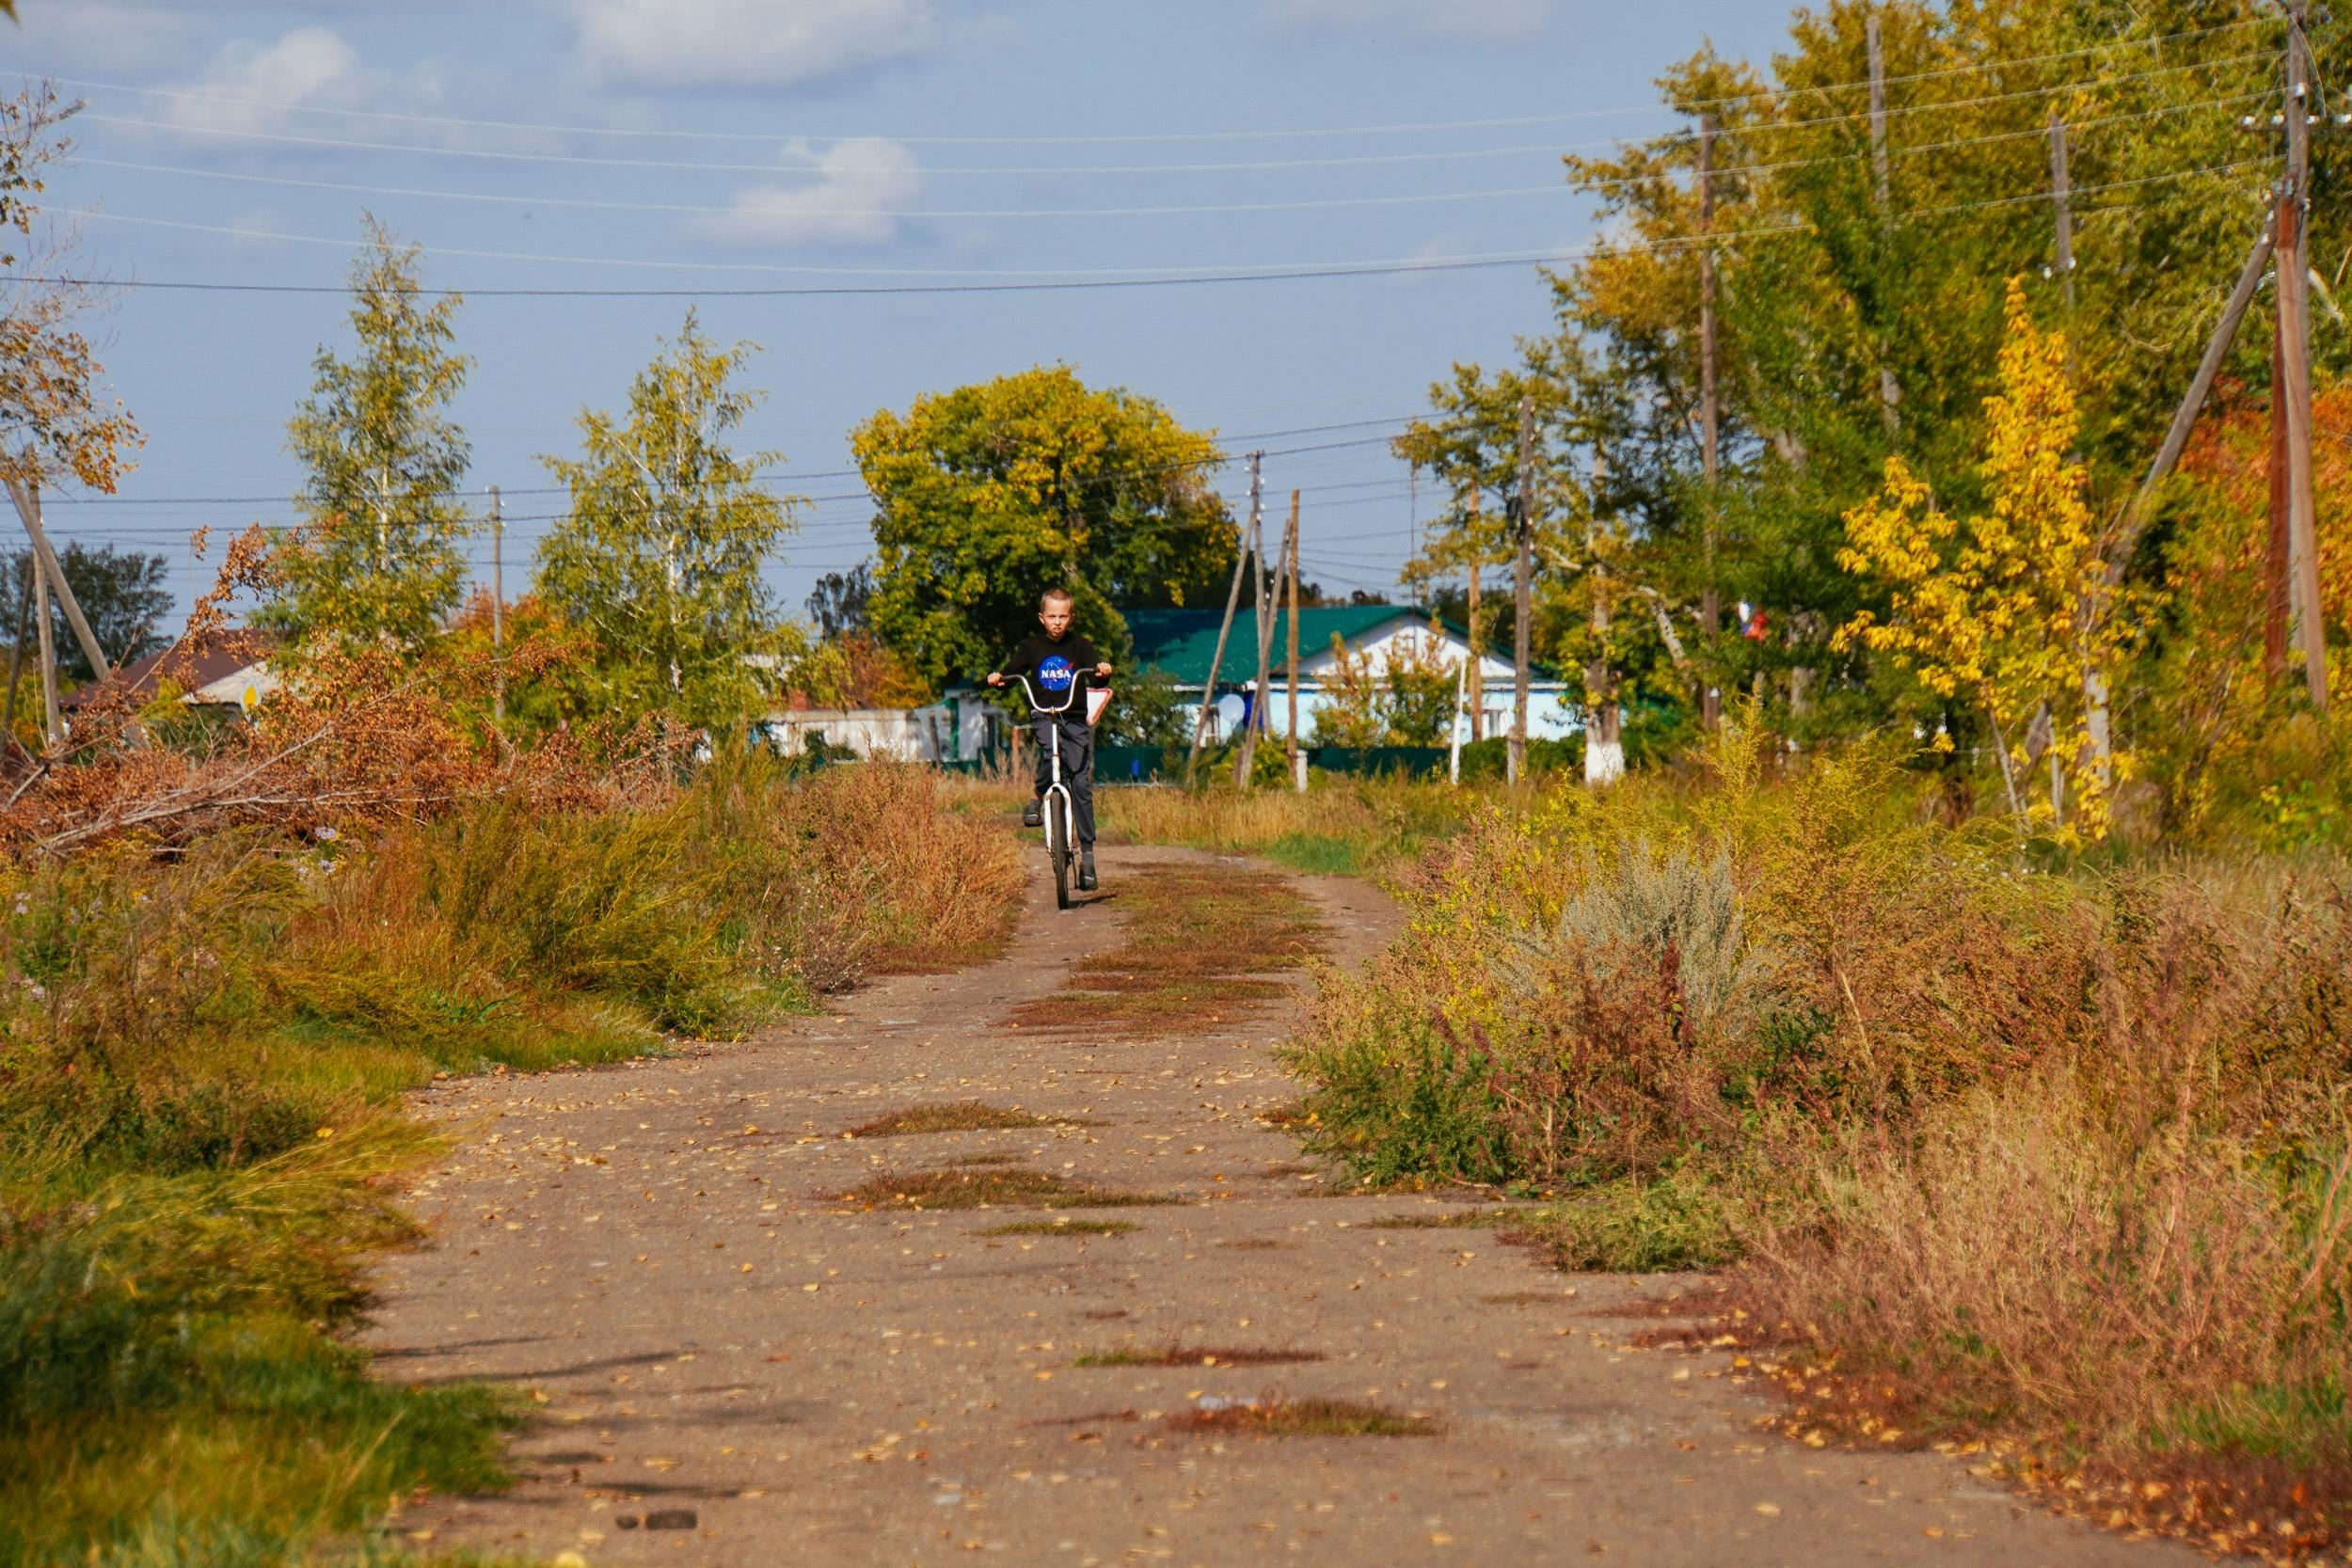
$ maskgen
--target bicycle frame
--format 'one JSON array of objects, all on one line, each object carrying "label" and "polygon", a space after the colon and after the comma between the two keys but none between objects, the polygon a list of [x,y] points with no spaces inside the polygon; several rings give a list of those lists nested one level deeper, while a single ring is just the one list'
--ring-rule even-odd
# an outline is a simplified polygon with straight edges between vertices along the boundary
[{"label": "bicycle frame", "polygon": [[[1067,908],[1067,887],[1071,863],[1077,855],[1074,799],[1063,780],[1059,744],[1061,728],[1058,722],[1048,727],[1049,775],[1044,799],[1047,826],[1046,839],[1049,860],[1056,878],[1057,901]],[[1073,673],[1069,692],[1058,707],[1042,705],[1025,674],[1010,677],[1019,684],[1034,716],[1049,714],[1057,718],[1071,711],[1085,683]],[[1054,828],[1057,822],[1060,827],[1058,854]]]}]

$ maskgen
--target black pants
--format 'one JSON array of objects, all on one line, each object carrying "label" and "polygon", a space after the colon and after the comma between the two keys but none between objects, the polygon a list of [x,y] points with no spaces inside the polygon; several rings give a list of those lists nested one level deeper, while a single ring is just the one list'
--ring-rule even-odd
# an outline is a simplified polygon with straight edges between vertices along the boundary
[{"label": "black pants", "polygon": [[1096,838],[1092,791],[1093,763],[1090,727],[1078,719],[1039,714],[1032,722],[1037,742],[1036,791],[1041,799],[1052,778],[1052,735],[1058,728],[1062,782],[1071,793],[1079,846],[1090,849]]}]

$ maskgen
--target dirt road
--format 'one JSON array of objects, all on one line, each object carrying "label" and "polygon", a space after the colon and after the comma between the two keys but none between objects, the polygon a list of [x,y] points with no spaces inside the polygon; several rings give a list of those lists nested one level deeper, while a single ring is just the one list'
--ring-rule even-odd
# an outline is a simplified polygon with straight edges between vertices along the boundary
[{"label": "dirt road", "polygon": [[[516,1445],[524,1481],[508,1496],[417,1503],[398,1526],[437,1547],[657,1565],[1094,1564],[1511,1565],[1593,1560],[1648,1564],[2156,1565],[2195,1560],[2184,1547],[2124,1542],[2037,1513],[1938,1455],[1813,1451],[1757,1431],[1766,1403],[1724,1380],[1725,1358],[1626,1349],[1643,1323],[1611,1313],[1661,1291],[1661,1281],[1554,1275],[1480,1230],[1373,1228],[1369,1221],[1455,1206],[1434,1198],[1322,1197],[1291,1136],[1254,1118],[1296,1092],[1269,1056],[1289,1007],[1170,1038],[1111,1043],[1011,1027],[1009,1010],[1056,989],[1071,960],[1120,940],[1122,881],[1172,850],[1105,851],[1105,900],[1062,914],[1040,888],[1012,957],[961,975],[896,978],[755,1040],[607,1070],[453,1083],[427,1101],[461,1135],[456,1155],[417,1192],[436,1240],[390,1266],[374,1338],[391,1377],[510,1379],[538,1391],[541,1418]],[[1162,1206],[1063,1211],[1072,1220],[1133,1224],[1121,1234],[981,1234],[1046,1212],[878,1209],[831,1196],[879,1175],[1017,1169],[1182,1201]],[[1348,1400],[1438,1425],[1435,1435],[1270,1437],[1179,1429],[1170,1418],[1271,1398]],[[1065,1119],[1042,1128],[845,1139],[840,1132],[889,1111],[971,1100]],[[1352,962],[1391,933],[1394,911],[1361,883],[1300,879],[1331,925],[1333,956]],[[1287,1363],[1078,1366],[1081,1356],[1176,1347],[1314,1356]]]}]

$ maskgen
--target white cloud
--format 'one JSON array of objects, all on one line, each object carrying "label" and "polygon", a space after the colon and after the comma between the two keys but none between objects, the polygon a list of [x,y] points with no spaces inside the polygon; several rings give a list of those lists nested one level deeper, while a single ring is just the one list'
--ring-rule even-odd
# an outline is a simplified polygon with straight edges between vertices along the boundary
[{"label": "white cloud", "polygon": [[1270,0],[1274,23],[1286,31],[1327,35],[1354,32],[1435,42],[1493,44],[1523,41],[1540,35],[1549,18],[1553,0]]},{"label": "white cloud", "polygon": [[194,43],[194,29],[184,16],[159,6],[111,0],[80,0],[79,4],[25,6],[22,10],[19,41],[28,55],[66,71],[85,70],[136,76],[166,69],[185,56]]},{"label": "white cloud", "polygon": [[361,107],[386,85],[380,75],[363,71],[357,51],[335,30],[314,26],[294,29],[271,41],[242,40],[224,45],[203,75],[173,87],[188,96],[155,98],[154,116],[186,131],[217,133],[269,132],[282,129],[289,120],[289,108],[313,105],[344,108]]},{"label": "white cloud", "polygon": [[579,56],[597,76],[607,81],[656,87],[782,87],[839,74],[926,53],[939,41],[939,0],[554,0],[576,26]]},{"label": "white cloud", "polygon": [[702,218],[694,227],[703,237],[726,244],[761,248],[850,248],[876,246],[891,241],[923,195],[924,184],[916,158],[904,145],[886,138],[840,139],[819,152],[802,142],[786,149],[785,162],[805,172],[798,182],[766,183],[738,191],[731,212]]}]

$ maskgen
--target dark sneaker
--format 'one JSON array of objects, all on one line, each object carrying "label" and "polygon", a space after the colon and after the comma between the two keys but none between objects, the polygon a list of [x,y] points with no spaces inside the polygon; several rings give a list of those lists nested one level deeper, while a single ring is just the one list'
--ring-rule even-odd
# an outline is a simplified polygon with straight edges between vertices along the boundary
[{"label": "dark sneaker", "polygon": [[1022,818],[1023,825],[1027,828],[1037,828],[1042,826],[1041,800],[1032,799],[1024,808]]},{"label": "dark sneaker", "polygon": [[1083,892],[1094,891],[1099,887],[1093,853],[1089,850],[1082,853],[1079,871],[1078,889]]}]

